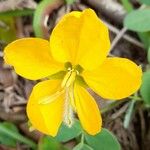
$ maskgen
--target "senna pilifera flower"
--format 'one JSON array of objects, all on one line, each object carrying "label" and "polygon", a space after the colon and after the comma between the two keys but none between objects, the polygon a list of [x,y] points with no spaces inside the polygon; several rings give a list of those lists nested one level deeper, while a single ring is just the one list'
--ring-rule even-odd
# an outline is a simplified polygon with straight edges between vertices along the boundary
[{"label": "senna pilifera flower", "polygon": [[4,58],[7,63],[12,65],[17,73],[21,76],[31,80],[43,79],[47,79],[37,84],[33,89],[27,105],[27,114],[34,128],[35,128],[44,133],[52,136],[56,135],[62,122],[69,126],[72,126],[74,117],[74,112],[76,112],[78,116],[82,126],[89,134],[94,135],[101,131],[102,121],[100,112],[96,103],[92,96],[91,96],[87,90],[88,86],[105,99],[115,100],[124,98],[134,93],[138,89],[141,84],[141,74],[142,76],[141,68],[128,59],[115,57],[107,57],[110,47],[110,43],[108,29],[104,23],[98,18],[94,11],[90,9],[87,9],[82,12],[74,11],[65,15],[59,22],[53,30],[49,41],[39,38],[25,38],[17,40],[11,43],[5,48],[4,53],[5,53]]}]

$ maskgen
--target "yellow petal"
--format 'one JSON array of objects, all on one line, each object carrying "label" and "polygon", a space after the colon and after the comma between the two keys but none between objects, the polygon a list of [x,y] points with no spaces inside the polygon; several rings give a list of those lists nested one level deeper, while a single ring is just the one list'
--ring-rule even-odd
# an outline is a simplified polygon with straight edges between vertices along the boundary
[{"label": "yellow petal", "polygon": [[103,62],[107,55],[109,51],[110,45],[108,29],[107,28],[101,20],[96,16],[95,12],[91,9],[87,9],[82,12],[72,12],[64,16],[54,29],[50,38],[50,45],[52,53],[52,54],[57,61],[64,62],[72,62],[73,64],[77,64],[81,65],[84,69],[86,69],[90,70],[97,67]]},{"label": "yellow petal", "polygon": [[100,67],[93,71],[87,71],[83,72],[83,75],[85,80],[91,88],[101,96],[104,98],[114,100],[123,98],[127,97],[132,94],[138,90],[141,84],[141,80],[142,72],[140,67],[138,66],[133,62],[127,59],[123,58],[119,58],[115,57],[117,58],[107,58],[104,62]]},{"label": "yellow petal", "polygon": [[9,44],[6,47],[4,51],[4,58],[7,63],[13,66],[18,74],[24,77],[29,79],[34,80],[46,77],[59,71],[62,67],[63,66],[59,63],[56,63],[52,58],[51,54],[50,53],[49,42],[46,40],[38,38],[24,38],[15,41]]},{"label": "yellow petal", "polygon": [[101,130],[102,120],[100,114],[99,109],[93,97],[82,87],[76,84],[74,88],[74,92],[75,100],[76,109],[78,116],[85,131],[90,134],[93,135],[97,134]]},{"label": "yellow petal", "polygon": [[40,100],[53,94],[59,89],[61,83],[60,81],[52,80],[47,80],[49,81],[44,81],[39,83],[34,87],[28,102],[27,107],[27,114],[33,126],[33,127],[42,132],[49,135],[54,136],[56,135],[60,126],[62,122],[63,116],[64,103],[64,99],[63,94],[59,97],[58,97],[53,101],[47,104],[39,104],[39,102]]}]

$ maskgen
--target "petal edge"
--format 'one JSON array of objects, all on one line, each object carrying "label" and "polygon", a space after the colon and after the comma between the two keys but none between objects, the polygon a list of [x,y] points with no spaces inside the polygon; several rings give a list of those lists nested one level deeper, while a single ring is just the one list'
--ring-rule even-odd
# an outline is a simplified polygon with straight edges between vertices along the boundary
[{"label": "petal edge", "polygon": [[101,131],[102,121],[99,109],[93,97],[82,87],[76,84],[75,85],[74,90],[75,102],[76,110],[79,118],[81,122],[81,124],[86,132],[91,135],[94,135]]},{"label": "petal edge", "polygon": [[50,53],[49,46],[49,42],[46,40],[38,38],[23,38],[18,40],[17,40],[7,45],[4,50],[4,58],[6,62],[7,63],[13,66],[16,72],[20,75],[28,79],[35,80],[43,78],[55,73],[59,71],[63,68],[62,64],[59,63],[55,61],[52,57]]},{"label": "petal edge", "polygon": [[142,81],[142,72],[141,67],[138,66],[133,62],[128,59],[124,58],[119,58],[116,57],[112,58],[107,58],[101,66],[93,71],[87,71],[83,72],[83,76],[88,85],[97,93],[104,98],[109,99],[115,100],[124,98],[129,96],[135,92],[139,89]]}]

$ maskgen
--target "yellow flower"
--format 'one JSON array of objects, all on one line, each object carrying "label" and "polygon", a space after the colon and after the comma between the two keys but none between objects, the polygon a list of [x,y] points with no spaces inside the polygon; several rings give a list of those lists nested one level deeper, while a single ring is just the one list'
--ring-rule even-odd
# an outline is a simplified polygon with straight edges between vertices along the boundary
[{"label": "yellow flower", "polygon": [[34,128],[35,128],[44,133],[52,136],[56,135],[61,124],[63,122],[70,126],[73,124],[74,112],[76,112],[85,131],[92,135],[97,134],[101,129],[102,121],[98,107],[94,99],[87,91],[87,85],[91,88],[98,94],[104,98],[109,99],[115,99],[113,100],[124,98],[134,93],[140,87],[142,73],[140,68],[136,64],[129,60],[124,58],[106,58],[109,52],[110,46],[109,35],[107,27],[104,24],[96,15],[94,11],[90,9],[87,9],[82,12],[74,11],[64,16],[56,26],[53,31],[50,38],[50,42],[46,40],[38,38],[24,38],[10,43],[5,49],[4,54],[5,61],[13,66],[18,74],[28,79],[35,80],[45,78],[50,78],[39,83],[34,87],[27,105],[27,114]]}]

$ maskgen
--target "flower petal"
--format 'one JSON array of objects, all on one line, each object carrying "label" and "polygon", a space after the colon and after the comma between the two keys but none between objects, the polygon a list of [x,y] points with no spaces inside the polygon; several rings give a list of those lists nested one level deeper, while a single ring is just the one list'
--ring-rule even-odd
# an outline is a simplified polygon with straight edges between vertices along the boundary
[{"label": "flower petal", "polygon": [[39,104],[39,102],[40,100],[53,94],[58,90],[59,90],[60,82],[61,81],[54,80],[47,80],[49,81],[44,81],[39,83],[34,87],[28,102],[27,107],[27,114],[33,126],[33,127],[42,132],[49,135],[54,136],[56,135],[61,124],[62,123],[64,107],[64,99],[63,94],[55,99],[55,100],[47,104]]},{"label": "flower petal", "polygon": [[83,72],[83,75],[85,80],[91,88],[101,96],[104,98],[114,100],[123,98],[127,97],[132,94],[138,90],[141,84],[141,80],[142,72],[140,67],[138,66],[133,62],[127,59],[123,58],[119,58],[115,57],[117,58],[107,58],[101,66],[95,70],[90,72],[91,71],[87,71]]},{"label": "flower petal", "polygon": [[49,42],[46,40],[38,38],[24,38],[15,41],[9,44],[6,47],[4,51],[4,58],[7,63],[13,66],[18,74],[26,78],[33,80],[35,80],[46,77],[59,71],[61,70],[63,66],[59,63],[57,63],[53,60],[51,55],[49,51]]},{"label": "flower petal", "polygon": [[91,9],[87,9],[82,12],[72,12],[64,16],[54,29],[50,38],[50,45],[53,57],[58,61],[61,62],[68,62],[68,61],[76,65],[78,64],[82,66],[85,70],[86,69],[90,70],[97,67],[103,62],[107,55],[109,51],[110,45],[108,29],[107,28],[101,20],[96,16],[95,12]]},{"label": "flower petal", "polygon": [[100,114],[99,109],[93,97],[82,87],[76,84],[75,83],[74,91],[75,101],[76,109],[77,113],[82,125],[86,132],[92,135],[94,135],[101,131],[102,121]]}]

